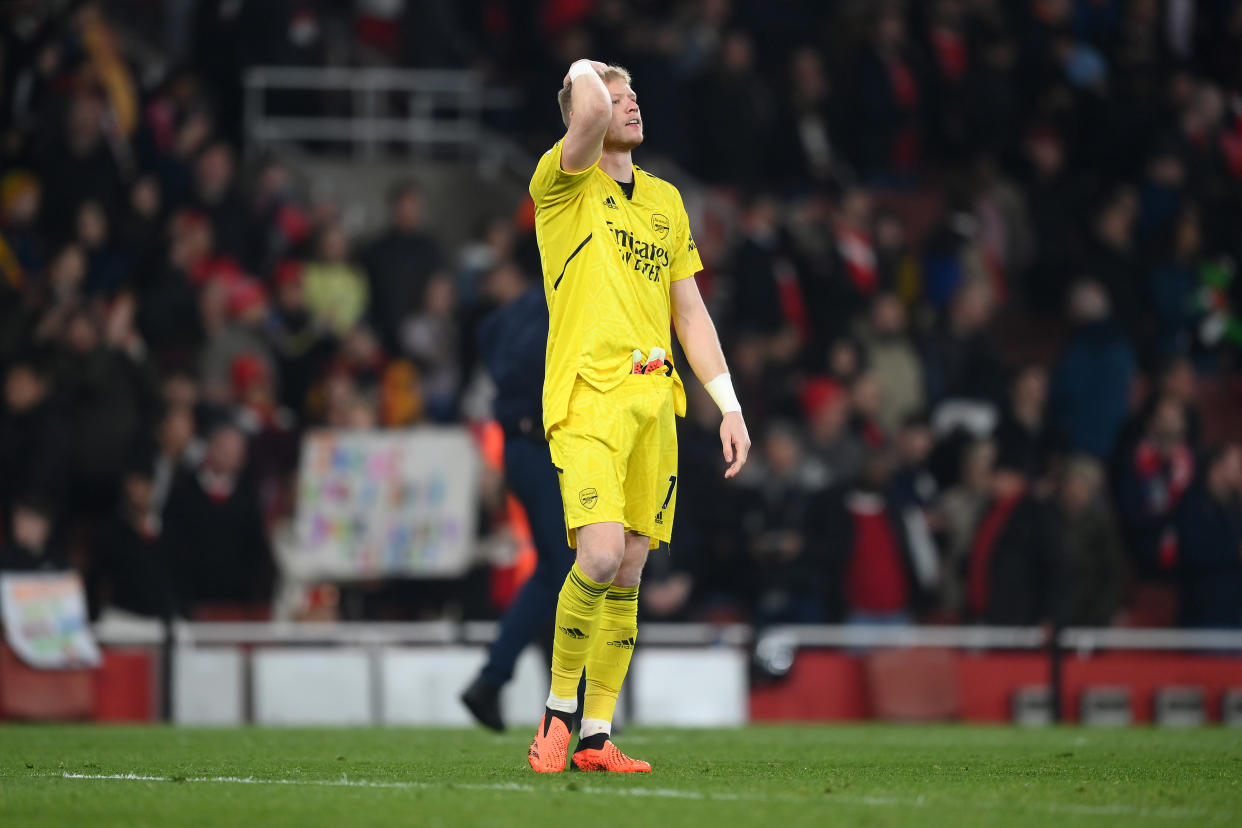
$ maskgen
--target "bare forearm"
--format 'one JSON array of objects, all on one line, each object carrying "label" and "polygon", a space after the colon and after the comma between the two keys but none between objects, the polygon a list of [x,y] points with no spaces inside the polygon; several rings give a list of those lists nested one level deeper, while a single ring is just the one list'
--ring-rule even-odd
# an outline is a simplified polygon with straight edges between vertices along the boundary
[{"label": "bare forearm", "polygon": [[726,362],[714,324],[706,310],[704,309],[674,320],[679,342],[695,375],[704,385],[728,370]]},{"label": "bare forearm", "polygon": [[589,122],[590,127],[600,133],[601,137],[606,130],[611,111],[611,100],[609,91],[602,79],[596,72],[592,71],[580,75],[572,81],[571,97],[572,111],[583,116],[582,120]]},{"label": "bare forearm", "polygon": [[601,153],[603,140],[611,115],[611,94],[598,73],[605,65],[584,59],[573,63],[563,82],[570,87],[570,118],[569,125],[562,147],[562,168],[569,172],[576,172],[586,169],[596,162]]}]

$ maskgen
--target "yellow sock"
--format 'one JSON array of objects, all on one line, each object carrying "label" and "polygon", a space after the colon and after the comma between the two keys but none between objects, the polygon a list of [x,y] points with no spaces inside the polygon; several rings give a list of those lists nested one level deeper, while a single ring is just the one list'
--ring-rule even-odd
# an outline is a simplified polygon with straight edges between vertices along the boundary
[{"label": "yellow sock", "polygon": [[576,699],[580,680],[599,626],[605,596],[610,584],[597,582],[589,578],[575,562],[566,578],[559,595],[556,614],[553,643],[551,695],[561,699]]},{"label": "yellow sock", "polygon": [[586,687],[583,718],[611,722],[620,690],[626,676],[636,642],[637,628],[638,587],[624,587],[612,586],[607,593],[600,619],[598,631],[586,662]]}]

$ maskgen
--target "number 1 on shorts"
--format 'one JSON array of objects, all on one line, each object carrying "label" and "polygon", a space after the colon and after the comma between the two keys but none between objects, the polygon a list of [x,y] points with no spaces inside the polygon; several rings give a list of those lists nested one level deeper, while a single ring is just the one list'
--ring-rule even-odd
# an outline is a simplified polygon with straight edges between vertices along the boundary
[{"label": "number 1 on shorts", "polygon": [[669,480],[670,484],[666,496],[660,510],[667,509],[671,501],[677,481],[677,475],[670,475]]}]

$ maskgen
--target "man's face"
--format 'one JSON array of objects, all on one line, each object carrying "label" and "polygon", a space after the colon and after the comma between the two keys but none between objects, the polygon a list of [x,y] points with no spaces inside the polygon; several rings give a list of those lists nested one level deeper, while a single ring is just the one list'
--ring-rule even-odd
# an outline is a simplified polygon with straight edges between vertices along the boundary
[{"label": "man's face", "polygon": [[240,472],[245,463],[246,455],[246,448],[245,439],[240,432],[234,428],[221,428],[212,435],[208,449],[207,464],[218,473],[235,474]]},{"label": "man's face", "polygon": [[643,140],[643,124],[636,96],[629,84],[622,80],[615,80],[607,84],[612,102],[612,117],[604,139],[604,147],[605,151],[622,152],[629,151],[641,144]]}]

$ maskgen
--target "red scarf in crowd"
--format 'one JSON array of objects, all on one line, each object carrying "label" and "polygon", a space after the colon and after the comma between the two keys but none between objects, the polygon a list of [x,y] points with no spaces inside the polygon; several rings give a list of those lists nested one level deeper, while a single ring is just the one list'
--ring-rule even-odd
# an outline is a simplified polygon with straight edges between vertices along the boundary
[{"label": "red scarf in crowd", "polygon": [[971,545],[968,576],[968,607],[972,615],[977,618],[983,617],[986,613],[990,591],[991,562],[996,542],[1012,513],[1026,493],[1020,492],[996,502],[980,524]]},{"label": "red scarf in crowd", "polygon": [[897,612],[907,608],[909,601],[909,585],[902,561],[900,544],[891,524],[883,499],[877,495],[855,492],[848,496],[846,505],[853,522],[853,546],[846,578],[847,597],[851,610],[879,613]]},{"label": "red scarf in crowd", "polygon": [[847,275],[860,293],[868,296],[875,292],[878,285],[877,259],[870,234],[844,222],[839,222],[836,227],[836,243],[838,252],[845,264]]},{"label": "red scarf in crowd", "polygon": [[[1166,456],[1148,441],[1142,441],[1135,450],[1135,468],[1142,479],[1147,482],[1158,476],[1165,477],[1165,488],[1158,492],[1159,502],[1148,502],[1148,506],[1160,514],[1171,515],[1194,477],[1194,454],[1187,445],[1177,446]],[[1178,559],[1178,539],[1175,531],[1170,527],[1162,533],[1156,557],[1160,568],[1167,570],[1175,566]]]}]

